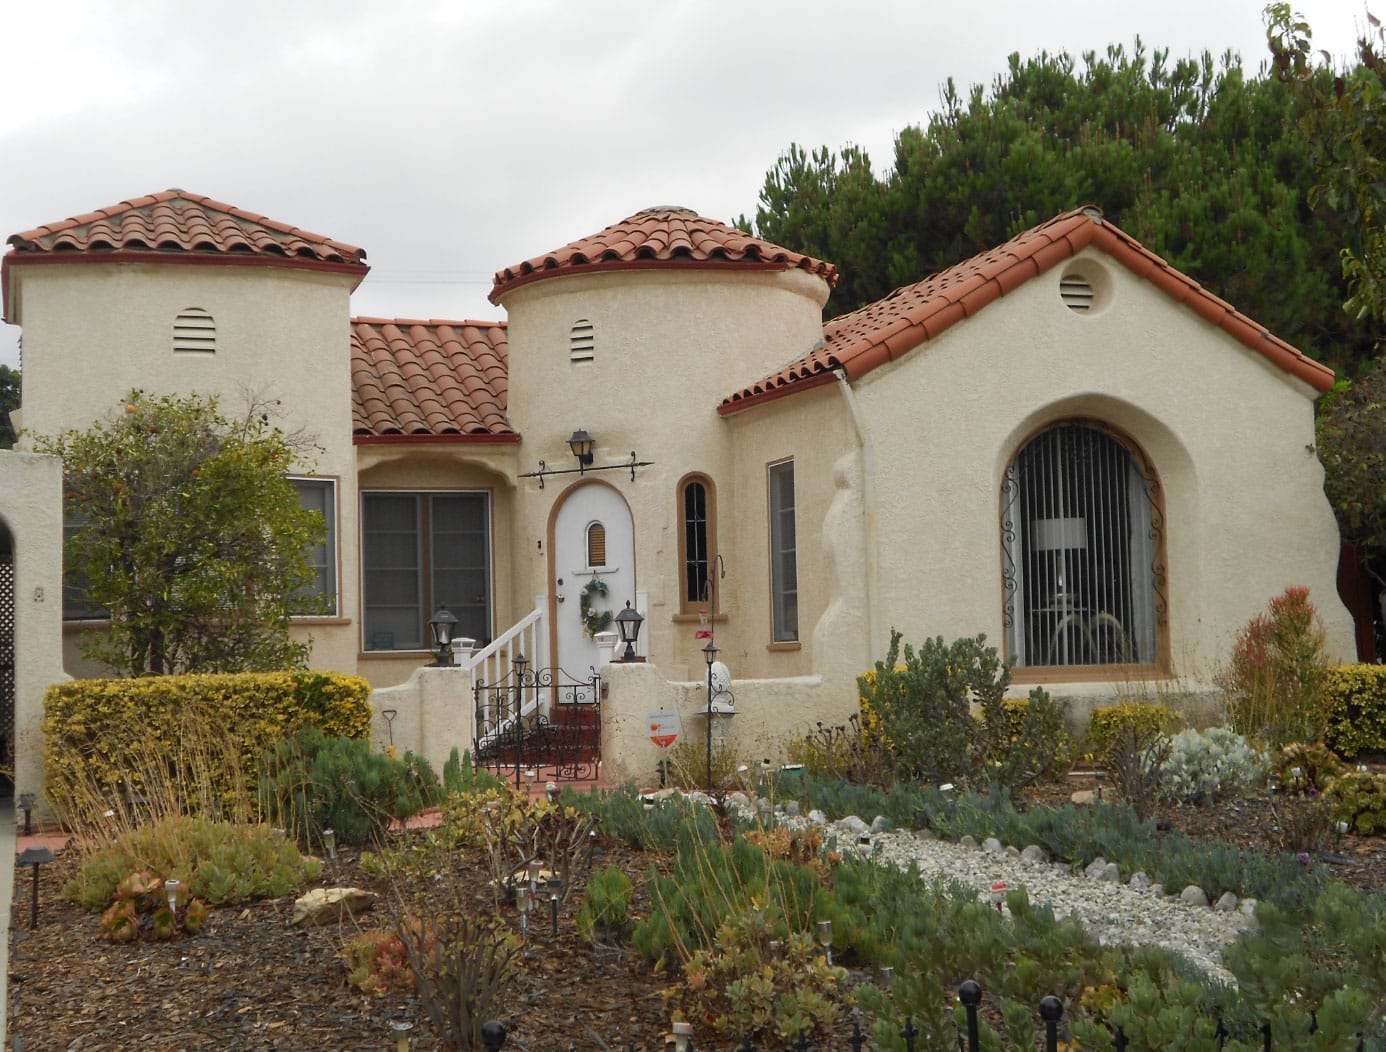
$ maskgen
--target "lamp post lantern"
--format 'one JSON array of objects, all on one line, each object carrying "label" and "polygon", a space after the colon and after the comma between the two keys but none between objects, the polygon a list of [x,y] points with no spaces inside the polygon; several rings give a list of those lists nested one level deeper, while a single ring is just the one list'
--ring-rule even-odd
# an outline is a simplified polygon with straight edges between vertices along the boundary
[{"label": "lamp post lantern", "polygon": [[445,606],[441,606],[428,622],[432,634],[436,657],[432,667],[450,667],[454,665],[451,649],[451,642],[458,619],[449,612]]},{"label": "lamp post lantern", "polygon": [[703,650],[707,671],[706,728],[706,768],[705,785],[708,792],[712,792],[712,745],[713,723],[713,695],[712,672],[719,651],[713,640],[709,639]]},{"label": "lamp post lantern", "polygon": [[631,602],[627,600],[625,608],[618,613],[614,619],[620,635],[620,639],[625,648],[620,659],[622,663],[632,662],[636,660],[634,645],[638,639],[644,618],[636,610],[632,609]]}]

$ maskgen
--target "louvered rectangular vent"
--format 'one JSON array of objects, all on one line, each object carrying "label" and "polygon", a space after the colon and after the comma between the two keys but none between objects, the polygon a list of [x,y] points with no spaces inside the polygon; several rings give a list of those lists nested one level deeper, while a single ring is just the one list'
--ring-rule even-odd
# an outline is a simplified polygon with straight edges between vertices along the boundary
[{"label": "louvered rectangular vent", "polygon": [[1095,295],[1093,287],[1087,279],[1076,275],[1062,277],[1060,284],[1060,293],[1062,301],[1068,308],[1077,312],[1086,312],[1091,311]]},{"label": "louvered rectangular vent", "polygon": [[213,354],[216,349],[216,336],[214,319],[209,313],[196,309],[190,309],[179,314],[175,319],[173,329],[173,350],[178,353]]},{"label": "louvered rectangular vent", "polygon": [[593,326],[591,322],[584,319],[574,324],[570,333],[570,361],[575,363],[582,362],[590,362],[594,360],[595,339]]}]

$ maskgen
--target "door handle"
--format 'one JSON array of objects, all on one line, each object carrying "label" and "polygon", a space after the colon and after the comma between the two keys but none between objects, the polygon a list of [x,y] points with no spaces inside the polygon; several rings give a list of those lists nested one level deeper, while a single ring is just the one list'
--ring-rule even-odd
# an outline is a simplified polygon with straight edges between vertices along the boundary
[{"label": "door handle", "polygon": [[556,597],[557,603],[563,603],[566,597],[562,594],[558,594]]}]

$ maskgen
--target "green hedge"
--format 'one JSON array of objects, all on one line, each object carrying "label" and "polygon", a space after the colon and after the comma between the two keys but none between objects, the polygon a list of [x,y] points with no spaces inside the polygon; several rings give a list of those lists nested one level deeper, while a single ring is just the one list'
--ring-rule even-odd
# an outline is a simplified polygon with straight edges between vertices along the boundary
[{"label": "green hedge", "polygon": [[61,815],[81,806],[92,791],[108,791],[115,800],[120,790],[139,790],[157,780],[159,790],[180,782],[180,774],[197,767],[198,789],[221,797],[255,792],[261,755],[278,741],[310,723],[332,736],[363,738],[370,734],[370,686],[364,678],[327,672],[285,671],[281,672],[79,680],[50,687],[45,697],[45,794]]},{"label": "green hedge", "polygon": [[1104,765],[1112,761],[1111,752],[1119,730],[1124,727],[1133,725],[1143,730],[1157,730],[1172,735],[1182,722],[1177,713],[1161,704],[1132,701],[1121,701],[1112,705],[1095,708],[1092,712],[1083,745],[1083,750],[1095,764]]},{"label": "green hedge", "polygon": [[1329,668],[1324,687],[1330,714],[1326,743],[1341,756],[1352,758],[1368,753],[1386,752],[1386,665],[1354,664]]}]

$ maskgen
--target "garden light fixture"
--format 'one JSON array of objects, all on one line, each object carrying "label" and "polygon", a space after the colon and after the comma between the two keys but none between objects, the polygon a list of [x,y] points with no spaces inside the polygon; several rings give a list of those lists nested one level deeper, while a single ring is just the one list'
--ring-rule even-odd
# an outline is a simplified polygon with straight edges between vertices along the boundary
[{"label": "garden light fixture", "polygon": [[617,614],[614,619],[620,635],[620,640],[626,646],[621,658],[621,663],[628,663],[637,660],[634,646],[638,639],[644,618],[632,608],[631,603],[628,599],[625,608]]},{"label": "garden light fixture", "polygon": [[693,1027],[691,1023],[686,1021],[674,1021],[672,1025],[674,1052],[694,1052],[691,1040]]},{"label": "garden light fixture", "polygon": [[30,929],[37,928],[38,904],[39,872],[39,866],[53,862],[55,857],[52,851],[46,846],[39,845],[29,847],[19,854],[16,863],[21,866],[28,865],[33,867],[32,900]]},{"label": "garden light fixture", "polygon": [[32,835],[32,812],[36,803],[36,795],[32,792],[23,792],[18,795],[18,803],[24,814],[23,835],[27,836]]},{"label": "garden light fixture", "polygon": [[334,829],[330,828],[325,828],[322,833],[324,846],[330,860],[336,860],[336,835]]},{"label": "garden light fixture", "polygon": [[437,655],[432,667],[454,667],[451,647],[453,633],[458,622],[456,617],[449,612],[445,606],[441,606],[428,621]]},{"label": "garden light fixture", "polygon": [[832,930],[832,922],[828,920],[817,921],[816,927],[818,942],[824,949],[826,963],[830,968],[832,964],[831,948],[833,939]]},{"label": "garden light fixture", "polygon": [[170,911],[176,918],[178,897],[180,887],[180,882],[175,878],[167,878],[164,883],[164,888],[166,893]]},{"label": "garden light fixture", "polygon": [[399,1020],[390,1022],[390,1028],[396,1035],[396,1052],[408,1052],[410,1045],[409,1033],[413,1028],[413,1023],[405,1020]]}]

